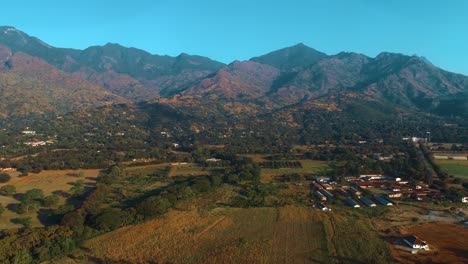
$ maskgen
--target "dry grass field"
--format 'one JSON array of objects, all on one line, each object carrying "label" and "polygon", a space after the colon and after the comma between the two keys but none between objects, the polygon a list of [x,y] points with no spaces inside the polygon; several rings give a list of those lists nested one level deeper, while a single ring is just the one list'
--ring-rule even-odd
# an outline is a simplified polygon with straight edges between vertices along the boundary
[{"label": "dry grass field", "polygon": [[218,208],[213,210],[208,214],[201,214],[196,211],[172,211],[161,219],[157,219],[143,224],[123,228],[111,233],[101,236],[86,243],[84,247],[101,260],[126,261],[133,263],[165,262],[184,263],[286,263],[306,263],[307,259],[315,257],[324,260],[327,250],[324,228],[319,213],[306,208],[295,207],[277,208],[228,209]]},{"label": "dry grass field", "polygon": [[[4,185],[15,185],[18,194],[24,193],[29,190],[35,188],[43,190],[45,196],[46,196],[56,193],[68,192],[73,185],[77,180],[84,180],[86,185],[91,186],[95,184],[95,180],[101,170],[95,169],[89,170],[55,170],[43,171],[37,174],[31,172],[28,176],[20,177],[18,173],[12,173],[12,179],[8,182],[0,185],[0,187]],[[20,217],[32,217],[32,226],[42,226],[35,212],[19,215],[10,210],[6,210],[0,217],[0,229],[5,229],[19,227],[21,226],[10,221],[13,219]],[[11,205],[19,203],[19,201],[12,197],[0,196],[0,202],[6,207],[11,207]],[[64,204],[65,198],[61,197],[59,204]]]},{"label": "dry grass field", "polygon": [[[342,263],[347,261],[363,261],[366,254],[366,243],[377,239],[377,249],[373,248],[378,254],[389,255],[388,251],[383,240],[379,239],[377,233],[364,222],[355,219],[350,221],[344,215],[320,212],[314,208],[292,206],[277,208],[252,208],[248,209],[230,208],[215,208],[208,212],[172,210],[163,217],[138,225],[125,227],[90,240],[85,243],[82,257],[99,261],[130,263],[319,263]],[[343,245],[343,241],[351,245]]]},{"label": "dry grass field", "polygon": [[412,254],[400,251],[396,251],[396,259],[401,263],[413,264],[414,263],[457,263],[461,264],[468,263],[468,229],[458,224],[443,222],[434,222],[432,223],[425,223],[411,227],[406,230],[407,234],[413,234],[417,236],[428,243],[430,250],[428,251],[421,251],[417,254]]},{"label": "dry grass field", "polygon": [[[381,231],[381,235],[387,238],[388,243],[394,257],[399,263],[406,263],[410,264],[421,263],[468,263],[468,229],[457,223],[463,219],[446,208],[433,206],[435,205],[420,203],[401,203],[400,205],[390,208],[390,211],[384,218],[374,219],[373,223],[376,228]],[[420,251],[416,254],[409,253],[410,248],[402,244],[401,237],[414,234],[429,243],[430,251]]]}]

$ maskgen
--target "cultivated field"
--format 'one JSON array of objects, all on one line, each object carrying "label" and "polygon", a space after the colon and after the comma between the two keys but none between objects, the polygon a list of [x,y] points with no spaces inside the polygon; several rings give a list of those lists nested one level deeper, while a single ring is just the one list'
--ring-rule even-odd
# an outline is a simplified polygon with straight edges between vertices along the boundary
[{"label": "cultivated field", "polygon": [[328,165],[327,161],[307,160],[300,160],[301,165],[302,163],[302,168],[277,168],[279,169],[271,168],[262,168],[261,175],[262,179],[266,180],[270,180],[275,177],[278,176],[295,173],[302,174],[315,174],[323,171],[327,169]]},{"label": "cultivated field", "polygon": [[[360,263],[381,254],[383,261],[378,263],[386,263],[385,256],[389,256],[389,252],[383,240],[379,239],[377,234],[365,220],[351,219],[342,215],[320,212],[313,208],[289,206],[280,208],[252,208],[248,209],[228,208],[217,208],[201,213],[197,210],[185,211],[172,210],[162,218],[134,226],[125,227],[110,233],[100,236],[85,243],[84,256],[92,256],[101,261],[111,261],[137,263],[298,263]],[[367,242],[373,242],[370,247]],[[375,252],[370,254],[368,250]]]},{"label": "cultivated field", "polygon": [[441,167],[441,169],[449,174],[454,176],[457,177],[464,178],[468,179],[468,161],[447,160],[435,160],[437,164]]},{"label": "cultivated field", "polygon": [[[31,173],[28,176],[20,177],[18,173],[12,173],[12,179],[8,182],[0,185],[0,187],[4,185],[15,185],[18,194],[24,193],[27,191],[35,188],[43,190],[45,196],[53,194],[66,194],[77,180],[84,180],[86,186],[91,186],[95,184],[95,180],[101,170],[93,169],[91,170],[55,170],[43,171],[37,174]],[[7,209],[0,217],[0,229],[5,229],[18,227],[22,226],[12,222],[12,219],[24,217],[32,217],[32,226],[40,226],[42,225],[38,218],[38,214],[36,212],[20,215]],[[6,207],[11,208],[13,204],[19,203],[19,201],[13,197],[0,196],[0,202]],[[60,197],[59,205],[63,204],[66,198]]]}]

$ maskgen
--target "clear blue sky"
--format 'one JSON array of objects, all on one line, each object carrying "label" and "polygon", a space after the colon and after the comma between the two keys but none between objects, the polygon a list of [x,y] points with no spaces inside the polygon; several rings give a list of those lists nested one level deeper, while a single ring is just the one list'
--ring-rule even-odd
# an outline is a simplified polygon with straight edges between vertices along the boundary
[{"label": "clear blue sky", "polygon": [[462,0],[276,0],[124,0],[19,0],[2,3],[0,25],[11,25],[56,47],[70,47],[82,49],[94,45],[102,45],[109,42],[140,48],[155,54],[177,55],[183,52],[205,56],[228,63],[234,60],[243,60],[281,48],[302,42],[311,47],[330,54],[346,51],[358,52],[371,56],[386,51],[425,56],[435,64],[445,69],[468,75],[468,1]]}]

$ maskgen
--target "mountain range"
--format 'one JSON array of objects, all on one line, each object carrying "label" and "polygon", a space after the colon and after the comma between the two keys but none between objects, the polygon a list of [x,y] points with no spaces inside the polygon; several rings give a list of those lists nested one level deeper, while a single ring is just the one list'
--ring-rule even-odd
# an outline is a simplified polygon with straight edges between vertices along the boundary
[{"label": "mountain range", "polygon": [[437,117],[454,116],[466,119],[468,115],[468,77],[445,71],[433,65],[423,57],[383,52],[374,58],[355,53],[344,52],[334,55],[328,55],[301,44],[279,50],[244,61],[235,61],[227,65],[205,57],[183,54],[175,57],[154,55],[142,50],[109,43],[103,46],[95,46],[82,50],[53,47],[13,27],[0,27],[0,118],[23,117],[32,115],[59,114],[112,104],[138,105],[142,103],[158,105],[199,116],[200,120],[209,116],[243,118],[271,117],[280,118],[301,126],[299,116],[311,110],[339,113],[348,112],[355,108],[387,115],[397,115],[415,113]]}]

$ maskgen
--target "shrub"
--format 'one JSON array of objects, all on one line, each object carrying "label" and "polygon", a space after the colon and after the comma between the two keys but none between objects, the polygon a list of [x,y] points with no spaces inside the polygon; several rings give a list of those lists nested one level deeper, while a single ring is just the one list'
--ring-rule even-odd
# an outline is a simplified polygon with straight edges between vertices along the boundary
[{"label": "shrub", "polygon": [[11,185],[5,185],[0,188],[0,195],[7,196],[11,196],[15,194],[16,194],[16,187]]},{"label": "shrub", "polygon": [[110,209],[112,210],[107,210],[101,214],[97,216],[94,222],[94,226],[99,230],[106,232],[114,230],[120,227],[121,226],[123,221],[122,212],[114,209]]},{"label": "shrub", "polygon": [[155,196],[154,196],[145,200],[138,205],[136,209],[138,214],[142,215],[146,218],[150,218],[158,216],[163,214],[168,211],[168,209],[172,206],[168,199]]},{"label": "shrub", "polygon": [[28,190],[24,195],[23,201],[31,201],[36,200],[43,199],[44,195],[42,190],[40,189],[35,188],[35,189]]},{"label": "shrub", "polygon": [[48,207],[53,207],[57,206],[57,205],[59,201],[59,196],[57,195],[52,195],[45,197],[43,200],[43,206]]},{"label": "shrub", "polygon": [[4,183],[8,182],[11,178],[11,176],[7,173],[2,172],[1,174],[0,172],[0,183]]}]

